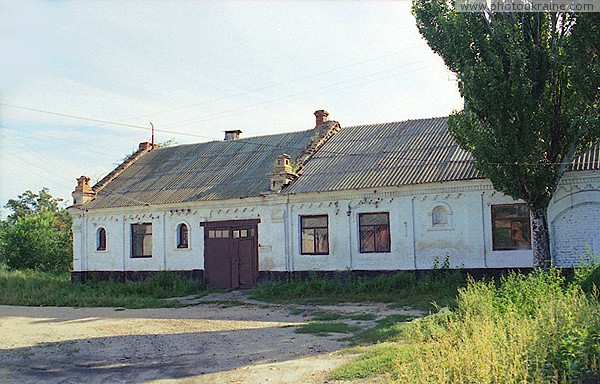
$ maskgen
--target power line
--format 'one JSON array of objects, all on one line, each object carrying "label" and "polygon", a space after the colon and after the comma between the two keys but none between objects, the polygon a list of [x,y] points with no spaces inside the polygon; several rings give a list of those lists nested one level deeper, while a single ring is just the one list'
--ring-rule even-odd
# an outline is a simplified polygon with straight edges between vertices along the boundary
[{"label": "power line", "polygon": [[65,117],[82,120],[95,122],[100,123],[120,126],[139,129],[145,129],[147,130],[151,128],[134,125],[105,120],[84,117],[62,113],[43,110],[21,106],[13,105],[0,102],[0,105],[13,108],[25,110],[52,115]]},{"label": "power line", "polygon": [[[269,107],[277,105],[285,104],[324,94],[330,93],[334,91],[350,88],[386,79],[404,74],[419,71],[435,65],[431,65],[417,68],[409,71],[405,71],[363,82],[347,85],[349,86],[335,88],[336,86],[357,80],[385,73],[412,65],[430,61],[436,58],[430,58],[409,63],[399,66],[356,77],[328,85],[324,92],[323,87],[282,97],[272,99],[252,105],[241,111],[237,108],[211,114],[204,117],[187,119],[177,123],[164,125],[167,127],[177,127],[188,124],[216,120],[221,118],[233,116],[259,110],[264,108],[251,108],[263,106]],[[286,100],[275,104],[271,104],[280,100]],[[295,96],[303,95],[308,95],[299,98]]]},{"label": "power line", "polygon": [[[121,123],[113,121],[86,117],[63,113],[50,111],[10,104],[0,102],[0,105],[7,107],[58,116],[99,123],[151,131],[151,128],[137,125]],[[403,74],[420,70],[430,67],[430,65],[425,67],[421,67],[411,71],[405,71],[392,75],[335,89],[327,89],[327,91],[282,102],[274,105],[278,105],[300,100],[326,93],[336,90],[345,89],[378,81]],[[173,127],[200,121],[208,121],[250,112],[261,108],[253,108],[255,109],[236,112],[240,109],[234,109],[215,114],[210,115],[200,120],[189,120],[174,124],[168,125]],[[201,138],[213,140],[220,140],[217,138],[209,136],[161,129],[155,129],[155,131],[170,134]],[[281,98],[277,98],[261,103],[254,106],[268,105],[274,101],[280,100],[313,92],[317,90],[312,90]],[[389,72],[390,68],[386,70],[377,72],[336,83],[331,86],[333,86],[349,82],[355,80],[383,73]],[[432,58],[406,64],[396,68],[396,69],[431,60]],[[228,112],[232,112],[227,115]]]},{"label": "power line", "polygon": [[303,80],[334,72],[359,65],[369,62],[374,61],[418,48],[420,46],[413,46],[408,48],[401,50],[376,57],[342,66],[325,71],[313,74],[274,84],[261,87],[235,94],[211,100],[208,100],[183,106],[143,115],[122,119],[122,121],[132,120],[145,117],[155,116],[161,114],[213,103],[266,90],[297,82]]}]

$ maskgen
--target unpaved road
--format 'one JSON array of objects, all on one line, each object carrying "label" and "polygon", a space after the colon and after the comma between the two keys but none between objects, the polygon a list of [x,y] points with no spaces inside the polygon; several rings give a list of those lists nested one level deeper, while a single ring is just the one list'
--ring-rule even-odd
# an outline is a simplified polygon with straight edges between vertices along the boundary
[{"label": "unpaved road", "polygon": [[[218,383],[324,383],[328,371],[351,358],[351,354],[335,353],[346,345],[341,334],[325,337],[295,333],[295,327],[308,321],[311,316],[291,314],[290,307],[240,303],[229,306],[217,302],[200,304],[176,309],[157,309],[123,310],[111,308],[73,308],[0,306],[0,383],[136,383],[160,381],[171,382]],[[381,304],[355,307],[321,307],[318,311],[340,311],[383,314],[388,311]]]}]

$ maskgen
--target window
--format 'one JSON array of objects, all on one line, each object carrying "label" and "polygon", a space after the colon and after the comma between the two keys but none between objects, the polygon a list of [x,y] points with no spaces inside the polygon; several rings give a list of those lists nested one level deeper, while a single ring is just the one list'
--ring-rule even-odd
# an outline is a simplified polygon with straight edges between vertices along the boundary
[{"label": "window", "polygon": [[329,254],[328,225],[328,215],[320,215],[318,216],[300,216],[301,226],[301,254]]},{"label": "window", "polygon": [[254,229],[252,228],[248,228],[250,229],[240,229],[232,230],[232,237],[235,238],[240,238],[253,237],[254,235]]},{"label": "window", "polygon": [[435,207],[432,212],[432,224],[434,227],[437,226],[443,226],[448,224],[448,211],[445,207],[440,205]]},{"label": "window", "polygon": [[97,242],[96,240],[97,246],[97,251],[105,251],[106,249],[106,232],[105,228],[99,228],[97,232]]},{"label": "window", "polygon": [[225,229],[221,230],[209,230],[208,233],[208,237],[211,238],[229,238],[229,230]]},{"label": "window", "polygon": [[178,225],[177,230],[177,248],[187,248],[189,247],[188,234],[188,226],[183,223]]},{"label": "window", "polygon": [[493,250],[504,250],[527,249],[531,249],[531,236],[529,210],[525,204],[514,204],[510,205],[500,205],[492,206],[492,224]]},{"label": "window", "polygon": [[131,256],[133,258],[148,257],[152,257],[152,223],[144,223],[142,224],[132,224],[131,227],[132,240],[131,247],[132,251]]},{"label": "window", "polygon": [[363,214],[359,214],[360,246],[360,252],[363,253],[386,252],[390,252],[390,238],[389,217],[389,213],[367,213]]}]

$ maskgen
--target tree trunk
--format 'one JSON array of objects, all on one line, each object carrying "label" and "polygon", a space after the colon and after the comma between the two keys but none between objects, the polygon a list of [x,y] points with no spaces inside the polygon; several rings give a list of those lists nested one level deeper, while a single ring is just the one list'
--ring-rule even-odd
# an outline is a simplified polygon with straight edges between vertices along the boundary
[{"label": "tree trunk", "polygon": [[530,213],[532,227],[533,263],[534,268],[550,269],[552,262],[550,248],[550,241],[548,224],[547,219],[547,207],[539,208],[531,208]]}]

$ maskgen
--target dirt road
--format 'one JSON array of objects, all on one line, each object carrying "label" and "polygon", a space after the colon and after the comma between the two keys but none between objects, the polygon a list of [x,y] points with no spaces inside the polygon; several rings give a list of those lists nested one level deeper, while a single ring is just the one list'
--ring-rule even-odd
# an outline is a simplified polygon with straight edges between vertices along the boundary
[{"label": "dirt road", "polygon": [[[352,357],[347,354],[334,353],[345,346],[344,335],[336,334],[326,337],[295,333],[296,326],[306,323],[310,317],[302,309],[253,303],[219,301],[175,309],[141,309],[26,307],[0,306],[0,382],[17,383],[49,382],[54,383],[138,383],[159,381],[164,382],[225,383],[323,383],[327,372]],[[382,305],[357,307],[322,307],[319,311],[333,311],[344,310],[359,313],[380,313],[387,311]]]}]

